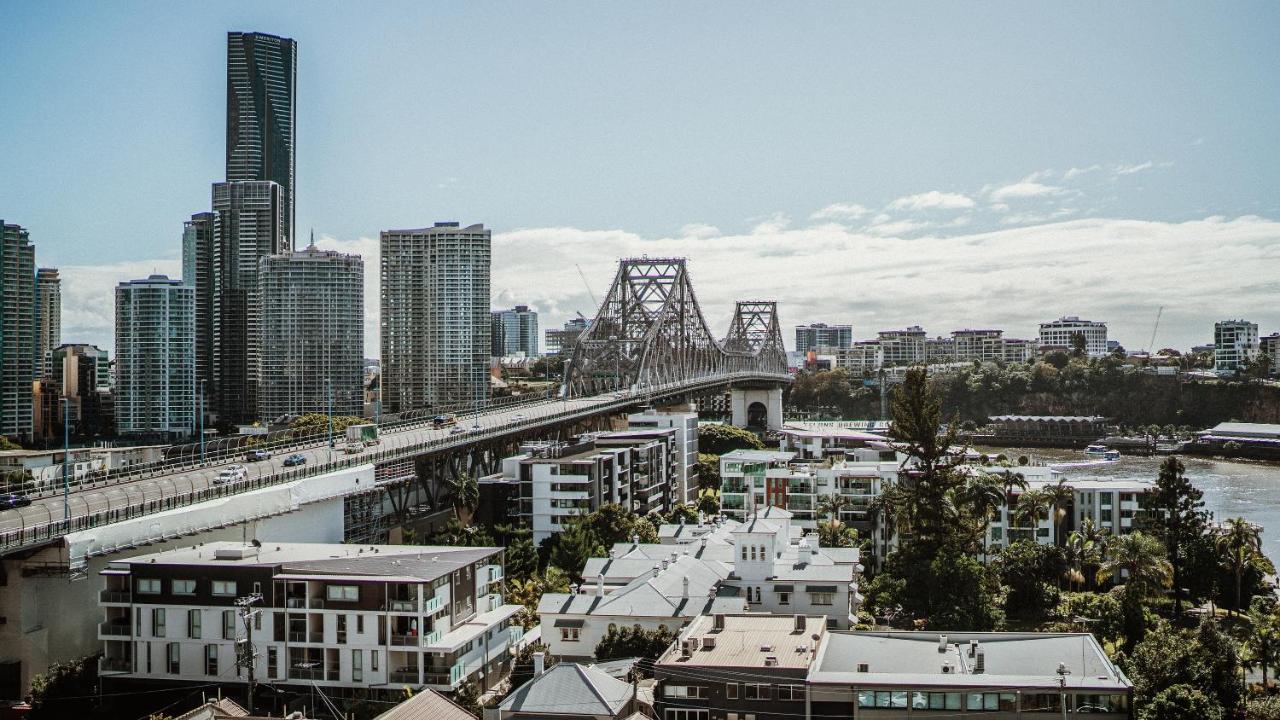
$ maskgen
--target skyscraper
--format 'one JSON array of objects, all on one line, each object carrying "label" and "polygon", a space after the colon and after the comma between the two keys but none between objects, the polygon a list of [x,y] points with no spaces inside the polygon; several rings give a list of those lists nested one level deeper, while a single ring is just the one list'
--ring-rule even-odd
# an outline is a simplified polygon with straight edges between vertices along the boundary
[{"label": "skyscraper", "polygon": [[183,236],[183,282],[194,289],[196,341],[196,382],[211,383],[213,322],[213,249],[216,215],[211,212],[200,212],[192,215],[190,220],[184,223]]},{"label": "skyscraper", "polygon": [[15,224],[7,224],[0,218],[0,436],[30,439],[33,428],[33,382],[36,347],[34,246],[30,243],[27,229]]},{"label": "skyscraper", "polygon": [[226,181],[273,181],[282,187],[282,233],[291,248],[294,238],[295,206],[295,111],[297,46],[294,40],[261,33],[228,32],[227,49]]},{"label": "skyscraper", "polygon": [[61,344],[61,304],[60,281],[58,270],[54,268],[39,268],[36,273],[36,346],[33,371],[37,378],[46,375],[49,370],[47,366],[49,353]]},{"label": "skyscraper", "polygon": [[381,353],[384,411],[395,412],[427,407],[443,409],[485,402],[488,396],[491,320],[489,303],[491,233],[480,224],[461,228],[458,222],[443,222],[428,228],[381,232]]},{"label": "skyscraper", "polygon": [[262,316],[261,364],[257,416],[266,422],[284,415],[326,411],[329,402],[328,382],[332,383],[333,413],[360,416],[363,406],[363,262],[360,256],[319,250],[312,245],[301,251],[263,257],[260,262],[260,285]]},{"label": "skyscraper", "polygon": [[796,351],[802,353],[819,348],[849,348],[852,344],[852,327],[848,325],[829,325],[822,323],[815,323],[807,326],[796,326],[795,330],[796,338]]},{"label": "skyscraper", "polygon": [[241,423],[256,420],[260,341],[261,307],[258,292],[259,263],[262,257],[287,252],[288,246],[282,233],[283,217],[282,190],[277,183],[266,181],[214,183],[213,192],[214,225],[211,268],[212,272],[210,374],[212,388],[208,389],[220,423]]},{"label": "skyscraper", "polygon": [[153,275],[148,278],[120,283],[116,289],[116,372],[117,378],[115,408],[117,432],[127,436],[172,439],[188,438],[195,431],[194,289],[180,280],[172,280],[163,275]]},{"label": "skyscraper", "polygon": [[526,357],[535,357],[539,353],[538,313],[525,305],[517,305],[512,310],[492,311],[491,316],[491,332],[492,354],[495,358],[522,354]]}]

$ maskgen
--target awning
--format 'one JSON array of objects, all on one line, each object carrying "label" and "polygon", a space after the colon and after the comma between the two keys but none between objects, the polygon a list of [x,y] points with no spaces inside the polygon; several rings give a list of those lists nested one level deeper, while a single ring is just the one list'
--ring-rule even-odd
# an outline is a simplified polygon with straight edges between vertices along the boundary
[{"label": "awning", "polygon": [[131,571],[126,569],[106,568],[99,572],[100,575],[107,575],[126,576],[131,574]]},{"label": "awning", "polygon": [[775,585],[773,589],[776,592],[794,592],[794,585]]},{"label": "awning", "polygon": [[559,628],[582,628],[584,625],[584,619],[558,619],[554,621],[554,627]]},{"label": "awning", "polygon": [[806,592],[817,593],[835,593],[837,589],[835,585],[807,585],[805,588]]}]

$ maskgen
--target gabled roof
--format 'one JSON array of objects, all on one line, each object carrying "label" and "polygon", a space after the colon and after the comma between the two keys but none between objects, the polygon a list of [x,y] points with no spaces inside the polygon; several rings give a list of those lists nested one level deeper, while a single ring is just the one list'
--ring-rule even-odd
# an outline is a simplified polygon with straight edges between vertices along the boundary
[{"label": "gabled roof", "polygon": [[499,706],[503,713],[514,712],[525,714],[544,713],[557,716],[575,715],[616,717],[623,713],[633,694],[632,686],[614,678],[599,669],[574,663],[561,663],[529,681],[509,695]]},{"label": "gabled roof", "polygon": [[444,696],[432,690],[424,688],[416,693],[409,699],[376,716],[375,720],[477,720],[476,716],[457,705]]}]

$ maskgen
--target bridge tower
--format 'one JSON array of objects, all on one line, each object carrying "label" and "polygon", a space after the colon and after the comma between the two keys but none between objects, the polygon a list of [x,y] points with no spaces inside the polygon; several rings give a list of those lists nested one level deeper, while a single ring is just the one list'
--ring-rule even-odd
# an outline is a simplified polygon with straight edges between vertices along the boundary
[{"label": "bridge tower", "polygon": [[[759,358],[761,362],[785,372],[786,358],[775,301],[737,301],[729,333],[723,342],[726,352],[746,354]],[[782,383],[753,383],[733,386],[730,391],[731,422],[734,426],[765,430],[778,430],[782,424]]]}]

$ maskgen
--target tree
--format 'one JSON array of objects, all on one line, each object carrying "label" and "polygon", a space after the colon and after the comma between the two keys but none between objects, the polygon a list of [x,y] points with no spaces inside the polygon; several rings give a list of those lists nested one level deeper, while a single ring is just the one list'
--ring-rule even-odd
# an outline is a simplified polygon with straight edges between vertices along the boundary
[{"label": "tree", "polygon": [[1140,601],[1151,597],[1170,585],[1172,580],[1172,569],[1162,544],[1155,538],[1138,531],[1114,538],[1109,544],[1106,557],[1100,565],[1096,575],[1099,583],[1104,583],[1110,580],[1123,578],[1127,593]]},{"label": "tree", "polygon": [[631,542],[637,535],[641,543],[657,542],[657,534],[652,523],[617,503],[605,503],[592,512],[578,517],[577,522],[587,529],[607,548],[617,543]]},{"label": "tree", "polygon": [[710,453],[699,452],[696,467],[698,489],[712,489],[719,490],[721,486],[721,481],[719,465],[719,455]]},{"label": "tree", "polygon": [[1146,530],[1164,544],[1171,564],[1176,613],[1181,613],[1188,558],[1193,543],[1206,532],[1208,515],[1203,509],[1203,493],[1186,478],[1184,465],[1177,457],[1171,456],[1162,463],[1158,477],[1152,492],[1147,495],[1148,511],[1144,524]]},{"label": "tree", "polygon": [[1139,716],[1140,720],[1220,720],[1223,716],[1222,707],[1196,688],[1186,684],[1179,684],[1166,688],[1158,693],[1147,706],[1140,711]]},{"label": "tree", "polygon": [[1242,583],[1245,570],[1258,556],[1262,555],[1260,533],[1259,527],[1241,518],[1231,518],[1226,521],[1218,531],[1216,537],[1216,546],[1225,556],[1231,568],[1235,583],[1235,608],[1233,612],[1242,608]]},{"label": "tree", "polygon": [[678,524],[682,522],[686,524],[692,524],[697,522],[698,518],[698,511],[693,505],[678,504],[673,506],[665,518],[665,522],[671,524]]},{"label": "tree", "polygon": [[817,527],[818,543],[820,547],[857,547],[859,543],[859,535],[856,529],[848,527],[838,520],[834,522],[822,523]]},{"label": "tree", "polygon": [[1244,720],[1280,720],[1280,696],[1273,695],[1248,700],[1245,704]]},{"label": "tree", "polygon": [[1081,358],[1085,357],[1087,349],[1087,341],[1084,333],[1074,333],[1070,336],[1071,350],[1071,356],[1074,358]]},{"label": "tree", "polygon": [[1020,540],[1010,544],[999,553],[997,565],[999,570],[1001,582],[1008,590],[1005,600],[1006,615],[1027,619],[1042,619],[1059,604],[1060,596],[1056,585],[1067,571],[1067,563],[1062,549],[1056,546],[1039,544],[1033,540]]},{"label": "tree", "polygon": [[445,489],[454,507],[455,515],[459,522],[465,525],[469,525],[475,509],[479,506],[479,490],[478,483],[475,478],[468,475],[462,476],[450,476],[444,481]]},{"label": "tree", "polygon": [[605,555],[605,550],[597,536],[588,528],[574,518],[565,524],[562,531],[553,536],[550,555],[550,563],[566,572],[575,582],[581,582],[582,578],[581,573],[588,558]]},{"label": "tree", "polygon": [[655,661],[674,641],[677,635],[665,626],[655,630],[646,630],[637,624],[633,627],[621,627],[611,626],[604,637],[595,648],[595,657],[598,662],[624,658],[643,658]]},{"label": "tree", "polygon": [[707,516],[714,516],[720,514],[720,501],[716,495],[714,490],[708,490],[699,496],[697,503],[697,507],[700,512]]},{"label": "tree", "polygon": [[1052,508],[1052,520],[1054,531],[1054,543],[1061,546],[1065,540],[1061,532],[1061,524],[1067,515],[1069,506],[1074,502],[1074,488],[1066,483],[1061,478],[1056,485],[1048,485],[1041,491]]},{"label": "tree", "polygon": [[1106,553],[1106,547],[1110,531],[1106,528],[1099,528],[1091,518],[1085,518],[1079,529],[1071,532],[1067,539],[1066,547],[1068,560],[1077,574],[1078,581],[1084,583],[1087,589],[1092,589],[1099,563]]},{"label": "tree", "polygon": [[1022,527],[1030,526],[1034,530],[1040,521],[1050,518],[1052,506],[1052,502],[1048,494],[1042,490],[1034,489],[1025,492],[1020,495],[1014,509],[1014,518]]},{"label": "tree", "polygon": [[530,538],[518,538],[508,545],[505,555],[505,572],[508,578],[529,578],[538,570],[538,558],[536,549]]},{"label": "tree", "polygon": [[98,655],[92,655],[69,661],[54,663],[44,672],[34,676],[31,681],[32,718],[90,717],[94,715],[96,688],[98,681]]},{"label": "tree", "polygon": [[903,445],[904,452],[914,463],[901,492],[887,496],[887,500],[894,503],[891,514],[903,520],[913,535],[912,542],[920,542],[935,551],[952,541],[964,541],[965,531],[954,522],[954,492],[964,484],[966,476],[955,467],[955,445],[957,434],[955,421],[944,425],[940,397],[929,388],[927,372],[923,369],[915,368],[907,371],[903,383],[893,390],[893,421],[890,432],[891,437]]},{"label": "tree", "polygon": [[829,523],[833,524],[839,521],[839,513],[852,505],[852,500],[848,497],[834,492],[825,497],[820,498],[815,509],[818,515],[826,515]]},{"label": "tree", "polygon": [[1244,661],[1247,668],[1259,668],[1262,674],[1263,688],[1268,686],[1268,670],[1280,663],[1280,618],[1277,618],[1275,601],[1271,598],[1257,597],[1251,603],[1249,611],[1249,623],[1243,639]]},{"label": "tree", "polygon": [[904,543],[886,559],[883,569],[872,581],[868,590],[869,603],[883,614],[901,608],[895,623],[904,627],[917,620],[932,630],[964,630],[983,631],[996,629],[1003,620],[999,595],[999,579],[992,568],[985,566],[971,555],[956,548],[948,547],[936,554],[920,543]]},{"label": "tree", "polygon": [[484,713],[483,706],[480,701],[480,694],[474,683],[467,681],[462,684],[452,697],[453,702],[476,717],[482,717]]},{"label": "tree", "polygon": [[[497,544],[495,540],[485,528],[477,526],[464,526],[456,517],[447,519],[444,528],[439,532],[426,538],[425,544],[430,545],[469,547],[491,547]],[[405,544],[418,544],[408,537]]]},{"label": "tree", "polygon": [[1189,632],[1176,629],[1164,621],[1157,622],[1123,661],[1124,670],[1134,684],[1135,706],[1145,708],[1163,691],[1177,685],[1188,685],[1198,689],[1223,710],[1232,711],[1239,705],[1241,694],[1239,657],[1234,642],[1221,630],[1213,619],[1206,616],[1196,630]]},{"label": "tree", "polygon": [[18,450],[22,449],[20,445],[14,442],[7,437],[3,436],[0,436],[0,451],[14,450]]},{"label": "tree", "polygon": [[700,425],[698,432],[698,446],[700,451],[719,456],[737,449],[764,449],[763,442],[755,434],[748,430],[725,424]]}]

